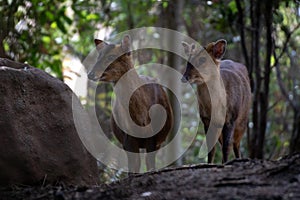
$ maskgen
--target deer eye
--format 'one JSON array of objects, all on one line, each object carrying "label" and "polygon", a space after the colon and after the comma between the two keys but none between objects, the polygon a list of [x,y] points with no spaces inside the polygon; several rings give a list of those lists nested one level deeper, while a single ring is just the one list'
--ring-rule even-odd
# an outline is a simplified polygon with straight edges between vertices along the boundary
[{"label": "deer eye", "polygon": [[105,59],[109,62],[116,60],[117,56],[113,55],[110,55]]}]

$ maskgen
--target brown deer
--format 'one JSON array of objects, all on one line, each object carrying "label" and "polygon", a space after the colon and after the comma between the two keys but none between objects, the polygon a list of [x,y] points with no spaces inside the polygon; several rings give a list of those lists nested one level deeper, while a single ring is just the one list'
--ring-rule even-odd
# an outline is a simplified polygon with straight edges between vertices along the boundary
[{"label": "brown deer", "polygon": [[[129,35],[125,35],[120,44],[108,44],[95,38],[95,44],[98,51],[98,57],[96,63],[88,74],[88,78],[95,81],[112,82],[115,88],[121,78],[126,81],[120,85],[121,89],[116,91],[116,101],[113,107],[114,112],[117,116],[112,115],[111,122],[112,129],[119,142],[123,145],[123,149],[126,150],[128,159],[128,169],[132,172],[139,172],[140,166],[140,156],[137,154],[133,154],[129,152],[139,153],[140,148],[145,149],[147,153],[153,152],[154,154],[146,154],[146,165],[148,170],[155,169],[155,153],[160,147],[173,127],[173,113],[166,93],[162,87],[156,83],[154,79],[146,76],[142,76],[138,75],[134,68],[130,51],[131,43],[131,39]],[[157,114],[152,115],[150,110],[151,106],[160,104],[166,112],[166,120],[161,129],[154,135],[149,135],[147,131],[141,132],[143,133],[128,134],[117,125],[119,125],[115,120],[120,120],[123,125],[130,124],[131,119],[137,126],[145,127],[151,123],[151,120],[158,120],[162,118]],[[126,108],[126,104],[117,96],[122,96],[122,93],[127,93],[137,84],[143,85],[135,90],[130,98],[129,104],[129,108],[130,117],[124,115]],[[137,134],[146,135],[146,137],[134,137]],[[133,127],[129,127],[127,130],[137,131]],[[125,74],[130,72],[130,76],[126,78]],[[102,69],[106,66],[109,66],[105,69]]]},{"label": "brown deer", "polygon": [[[223,126],[222,131],[218,139],[222,147],[223,163],[227,162],[232,143],[234,152],[236,158],[240,158],[240,142],[247,127],[249,110],[251,101],[251,93],[248,72],[245,66],[239,63],[229,60],[221,60],[225,53],[227,41],[222,39],[215,42],[210,43],[203,48],[196,48],[196,44],[189,44],[182,42],[185,52],[189,57],[188,63],[184,74],[182,78],[182,82],[196,83],[197,86],[200,114],[201,119],[204,125],[205,133],[207,133],[211,119],[211,101],[207,85],[209,80],[205,80],[202,73],[203,71],[207,71],[207,67],[216,67],[221,79],[225,88],[226,94],[226,113],[225,122]],[[214,145],[208,154],[208,163],[212,163],[214,159],[215,149]],[[209,62],[214,63],[212,66]]]}]

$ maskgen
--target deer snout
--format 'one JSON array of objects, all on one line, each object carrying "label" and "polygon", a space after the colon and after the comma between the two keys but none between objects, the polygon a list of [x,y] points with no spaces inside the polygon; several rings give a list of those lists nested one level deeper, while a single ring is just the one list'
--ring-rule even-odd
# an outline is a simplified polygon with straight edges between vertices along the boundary
[{"label": "deer snout", "polygon": [[184,83],[188,82],[188,77],[189,76],[183,75],[181,79],[182,82]]},{"label": "deer snout", "polygon": [[184,75],[183,77],[182,75],[181,82],[185,83],[189,81],[187,79]]},{"label": "deer snout", "polygon": [[89,74],[88,72],[88,79],[93,80],[94,81],[98,79],[95,77],[95,74],[92,70]]}]

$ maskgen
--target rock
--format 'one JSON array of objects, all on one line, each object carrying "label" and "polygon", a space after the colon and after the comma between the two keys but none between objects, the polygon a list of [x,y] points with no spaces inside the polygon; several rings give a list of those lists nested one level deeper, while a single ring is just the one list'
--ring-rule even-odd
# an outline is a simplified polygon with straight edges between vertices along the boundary
[{"label": "rock", "polygon": [[[72,112],[72,97],[74,95],[70,88],[61,81],[49,75],[43,71],[27,65],[0,58],[0,185],[15,184],[24,184],[28,185],[45,183],[54,183],[60,180],[66,184],[86,185],[97,184],[98,180],[97,165],[96,161],[84,147],[78,135],[74,124]],[[78,101],[78,109],[83,109]]]}]

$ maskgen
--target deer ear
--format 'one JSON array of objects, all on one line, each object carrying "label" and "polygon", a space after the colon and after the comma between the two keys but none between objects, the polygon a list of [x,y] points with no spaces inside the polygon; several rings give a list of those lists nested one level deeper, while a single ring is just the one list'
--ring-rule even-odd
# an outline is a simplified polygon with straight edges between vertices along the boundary
[{"label": "deer ear", "polygon": [[226,48],[227,44],[226,40],[222,39],[217,41],[216,41],[213,47],[213,51],[212,51],[214,58],[218,59],[222,59],[222,58],[224,55],[226,51]]},{"label": "deer ear", "polygon": [[94,39],[95,46],[97,46],[102,43],[103,43],[103,41],[98,39]]},{"label": "deer ear", "polygon": [[194,43],[190,44],[186,43],[187,42],[182,41],[182,45],[184,49],[185,54],[188,55],[193,54],[195,50],[196,46]]},{"label": "deer ear", "polygon": [[129,35],[125,35],[122,40],[121,45],[122,50],[127,53],[130,54],[131,40],[130,36]]},{"label": "deer ear", "polygon": [[97,51],[101,50],[106,44],[104,41],[98,39],[94,39],[94,41]]},{"label": "deer ear", "polygon": [[183,41],[182,40],[182,45],[184,49],[185,54],[188,55],[190,54],[190,45],[187,43]]}]

